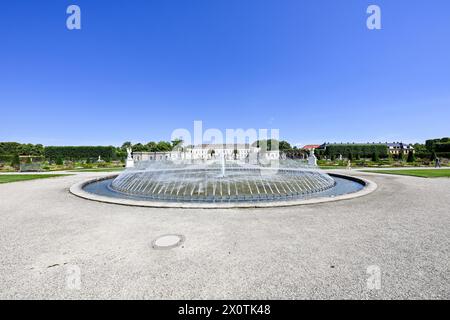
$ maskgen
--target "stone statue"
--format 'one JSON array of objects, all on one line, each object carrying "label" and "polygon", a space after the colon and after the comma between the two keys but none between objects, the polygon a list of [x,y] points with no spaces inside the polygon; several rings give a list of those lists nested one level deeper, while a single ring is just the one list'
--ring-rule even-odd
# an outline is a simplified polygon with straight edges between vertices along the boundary
[{"label": "stone statue", "polygon": [[311,166],[317,166],[317,159],[314,153],[314,149],[311,149],[310,152],[310,154],[308,158],[308,165]]},{"label": "stone statue", "polygon": [[127,153],[126,168],[129,168],[134,167],[134,161],[132,155],[132,149],[131,147],[127,147]]}]

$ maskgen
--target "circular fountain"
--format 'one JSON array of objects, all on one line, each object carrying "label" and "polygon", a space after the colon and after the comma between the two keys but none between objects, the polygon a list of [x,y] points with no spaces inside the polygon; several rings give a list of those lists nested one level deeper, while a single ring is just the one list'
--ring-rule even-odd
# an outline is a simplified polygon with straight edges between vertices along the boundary
[{"label": "circular fountain", "polygon": [[160,207],[175,207],[196,208],[265,207],[269,206],[292,205],[328,201],[347,197],[368,191],[369,182],[354,178],[328,174],[303,161],[286,159],[264,163],[258,162],[254,164],[244,161],[229,160],[222,157],[214,160],[152,161],[141,161],[128,168],[120,174],[78,184],[71,188],[72,193],[85,198],[107,202],[132,205]]},{"label": "circular fountain", "polygon": [[336,181],[328,175],[315,170],[301,170],[290,168],[277,169],[254,166],[230,165],[226,168],[215,163],[205,165],[155,168],[140,170],[129,170],[121,174],[111,182],[110,188],[114,191],[128,195],[166,201],[189,201],[212,202],[249,201],[280,200],[323,191],[333,187]]}]

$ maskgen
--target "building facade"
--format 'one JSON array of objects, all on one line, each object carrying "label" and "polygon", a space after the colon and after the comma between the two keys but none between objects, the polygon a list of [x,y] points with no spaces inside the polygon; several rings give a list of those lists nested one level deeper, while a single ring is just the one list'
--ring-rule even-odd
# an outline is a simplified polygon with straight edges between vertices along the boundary
[{"label": "building facade", "polygon": [[239,160],[244,161],[253,157],[260,157],[269,160],[276,160],[280,158],[280,154],[278,150],[263,151],[259,148],[252,146],[249,144],[203,144],[201,145],[184,147],[180,147],[176,150],[165,152],[133,152],[133,159],[136,161],[145,161],[154,160],[158,161],[171,160],[173,161],[178,160],[203,160],[220,159],[224,156],[226,160]]}]

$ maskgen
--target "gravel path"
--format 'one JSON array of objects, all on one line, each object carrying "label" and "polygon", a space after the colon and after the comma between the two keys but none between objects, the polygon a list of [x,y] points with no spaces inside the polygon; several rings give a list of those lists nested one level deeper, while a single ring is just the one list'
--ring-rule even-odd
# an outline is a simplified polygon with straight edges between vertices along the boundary
[{"label": "gravel path", "polygon": [[[351,200],[314,205],[274,209],[201,210],[159,209],[120,206],[84,200],[70,194],[67,189],[76,182],[102,175],[102,173],[86,173],[63,177],[5,184],[0,184],[0,299],[32,298],[92,298],[201,299],[205,298],[254,299],[378,299],[450,299],[450,178],[428,179],[403,176],[390,176],[352,171],[348,174],[369,178],[378,184],[378,190],[367,196]],[[181,234],[186,237],[182,246],[169,250],[156,250],[151,247],[152,240],[164,234]],[[367,269],[370,265],[381,270],[381,289],[369,290]],[[75,279],[79,270],[81,283]]]}]

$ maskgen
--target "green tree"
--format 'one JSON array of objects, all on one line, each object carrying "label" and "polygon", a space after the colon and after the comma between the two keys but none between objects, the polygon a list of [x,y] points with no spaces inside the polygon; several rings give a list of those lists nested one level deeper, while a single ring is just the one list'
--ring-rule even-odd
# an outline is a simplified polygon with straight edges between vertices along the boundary
[{"label": "green tree", "polygon": [[279,150],[282,151],[287,151],[292,150],[292,148],[290,144],[286,141],[283,140],[279,142]]},{"label": "green tree", "polygon": [[152,141],[151,141],[147,143],[146,146],[148,152],[156,152],[157,150],[157,143]]},{"label": "green tree", "polygon": [[388,162],[391,163],[394,161],[393,156],[389,151],[388,158]]},{"label": "green tree", "polygon": [[127,150],[125,149],[132,147],[132,143],[128,141],[126,142],[124,142],[121,147],[122,150],[125,151]]},{"label": "green tree", "polygon": [[98,158],[99,154],[103,158],[113,158],[116,154],[116,148],[112,146],[49,146],[45,148],[45,157],[50,160],[54,161],[59,158],[72,161],[83,160],[87,159],[88,157],[93,158]]},{"label": "green tree", "polygon": [[417,143],[413,145],[415,152],[415,157],[421,158],[422,159],[429,158],[433,155],[432,154],[426,147],[426,145]]},{"label": "green tree", "polygon": [[431,161],[435,161],[437,158],[437,156],[435,152],[433,152],[431,156]]},{"label": "green tree", "polygon": [[372,156],[372,161],[375,162],[379,162],[380,158],[378,152],[374,152]]},{"label": "green tree", "polygon": [[44,151],[44,148],[42,144],[35,144],[37,145],[29,144],[22,144],[15,142],[0,142],[0,155],[12,155],[16,154],[21,155],[28,155],[39,156],[43,155]]},{"label": "green tree", "polygon": [[408,154],[407,161],[408,163],[412,163],[415,162],[416,159],[415,158],[414,152],[410,151]]},{"label": "green tree", "polygon": [[12,167],[14,167],[18,168],[20,165],[20,159],[18,154],[15,154],[13,157],[11,164]]},{"label": "green tree", "polygon": [[172,146],[170,142],[164,141],[159,141],[157,145],[157,151],[164,152],[170,151],[172,150]]},{"label": "green tree", "polygon": [[330,157],[333,155],[337,156],[342,155],[347,157],[350,152],[354,155],[359,154],[359,157],[371,157],[374,152],[377,151],[380,157],[384,158],[388,156],[388,149],[386,144],[376,143],[378,144],[326,144],[325,155]]},{"label": "green tree", "polygon": [[147,151],[147,150],[146,146],[142,145],[142,143],[137,143],[132,146],[133,151],[138,152],[143,152]]},{"label": "green tree", "polygon": [[273,150],[272,149],[272,145],[276,145],[278,142],[278,150],[281,151],[285,151],[292,150],[292,148],[290,144],[286,141],[279,141],[275,139],[270,139],[266,140],[258,140],[252,144],[252,145],[267,151]]},{"label": "green tree", "polygon": [[171,141],[172,145],[172,150],[179,146],[181,147],[182,143],[183,145],[183,140],[179,138],[177,139],[175,139]]}]

